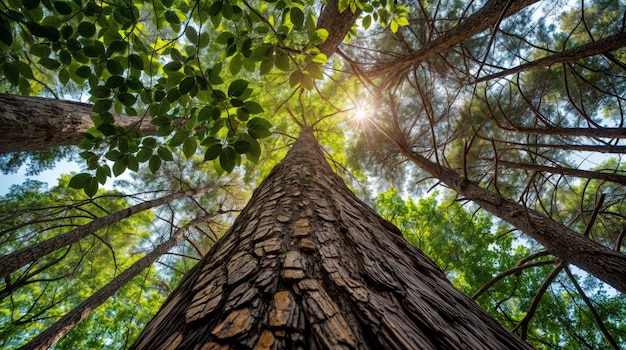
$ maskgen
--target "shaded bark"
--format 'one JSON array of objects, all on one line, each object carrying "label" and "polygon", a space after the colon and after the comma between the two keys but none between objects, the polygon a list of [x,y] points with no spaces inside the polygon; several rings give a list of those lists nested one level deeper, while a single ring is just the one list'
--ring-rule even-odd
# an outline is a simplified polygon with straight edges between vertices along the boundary
[{"label": "shaded bark", "polygon": [[513,1],[489,0],[482,8],[462,21],[460,24],[447,31],[440,36],[428,42],[418,49],[408,54],[386,62],[382,62],[372,69],[366,72],[367,76],[373,78],[381,75],[408,67],[429,57],[447,50],[469,38],[497,24],[501,19],[512,15],[539,0],[519,0]]},{"label": "shaded bark", "polygon": [[94,220],[87,224],[83,225],[63,234],[21,249],[7,255],[0,257],[0,278],[4,278],[13,272],[29,263],[33,262],[59,249],[73,244],[86,237],[90,234],[142,211],[150,209],[170,202],[177,199],[207,192],[213,188],[213,186],[207,186],[200,189],[192,189],[178,192],[156,199],[144,202]]},{"label": "shaded bark", "polygon": [[220,242],[190,271],[142,333],[132,349],[220,349],[237,348],[284,349],[531,349],[529,345],[517,338],[451,285],[439,268],[419,250],[406,242],[397,228],[383,219],[351,193],[340,178],[333,173],[311,132],[305,130],[284,160],[275,168],[254,193],[249,203]]},{"label": "shaded bark", "polygon": [[512,162],[501,160],[497,160],[498,165],[509,168],[521,169],[533,171],[572,176],[589,179],[595,179],[626,185],[626,176],[617,174],[613,174],[599,171],[595,171],[583,170],[571,168],[567,168],[559,165],[549,166],[539,164],[523,163]]},{"label": "shaded bark", "polygon": [[179,229],[166,241],[162,243],[149,253],[129,267],[107,284],[82,302],[47,329],[25,345],[19,348],[21,350],[44,350],[49,348],[70,331],[77,325],[88,317],[92,311],[105,302],[119,290],[136,276],[155,262],[160,257],[174,247],[184,234],[197,225],[208,220],[215,215],[211,214],[193,220],[186,225]]},{"label": "shaded bark", "polygon": [[[35,97],[29,97],[4,94],[0,94],[0,136],[0,153],[41,150],[60,146],[77,145],[83,138],[83,133],[93,126],[90,116],[95,114],[92,110],[92,105],[76,102]],[[149,118],[121,116],[115,116],[115,125],[126,126],[136,125],[138,129],[145,134],[155,134],[157,127],[151,124]]]},{"label": "shaded bark", "polygon": [[579,59],[616,50],[626,46],[626,32],[622,32],[617,34],[564,51],[555,53],[549,56],[508,69],[476,79],[473,83],[478,83],[487,81],[513,74],[561,63],[571,62]]},{"label": "shaded bark", "polygon": [[390,139],[394,141],[402,154],[416,165],[436,178],[464,197],[512,225],[543,245],[549,253],[567,262],[575,265],[598,278],[621,292],[626,294],[626,275],[624,271],[626,264],[626,255],[602,245],[578,233],[534,210],[473,183],[450,168],[444,167],[413,151],[409,147],[398,142],[389,134]]},{"label": "shaded bark", "polygon": [[343,40],[360,15],[361,10],[357,8],[357,11],[353,13],[349,8],[342,13],[339,12],[338,7],[338,0],[328,0],[328,2],[324,5],[317,24],[317,28],[322,28],[328,30],[329,36],[325,42],[317,46],[320,51],[329,57],[336,51],[338,46]]}]

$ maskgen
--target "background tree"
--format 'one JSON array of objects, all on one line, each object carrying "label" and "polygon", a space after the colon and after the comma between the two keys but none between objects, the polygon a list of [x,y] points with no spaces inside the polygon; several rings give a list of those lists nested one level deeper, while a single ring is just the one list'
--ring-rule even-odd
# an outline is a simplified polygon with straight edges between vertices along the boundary
[{"label": "background tree", "polygon": [[[76,153],[85,160],[86,168],[66,183],[88,195],[67,203],[38,188],[23,197],[26,217],[7,216],[7,238],[2,255],[67,230],[44,228],[38,216],[60,221],[59,225],[79,225],[113,211],[101,202],[99,187],[128,170],[139,171],[146,182],[122,189],[120,209],[150,198],[148,191],[175,191],[202,187],[219,176],[230,181],[241,176],[248,191],[278,162],[301,125],[314,125],[334,168],[363,199],[378,189],[363,183],[385,184],[379,176],[386,176],[395,187],[420,192],[440,182],[458,192],[457,200],[472,200],[481,208],[490,210],[546,247],[547,252],[516,230],[499,229],[506,241],[529,245],[528,257],[505,262],[491,255],[491,291],[471,285],[480,303],[534,345],[564,347],[576,342],[591,349],[602,341],[616,348],[622,344],[623,325],[606,311],[623,304],[623,296],[585,275],[576,278],[567,264],[574,263],[623,292],[624,261],[623,164],[624,37],[623,10],[616,1],[482,1],[386,2],[336,1],[325,6],[309,1],[186,1],[3,1],[0,7],[0,65],[3,93],[44,96],[48,105],[64,104],[58,98],[90,101],[89,125]],[[153,211],[155,220],[145,244],[153,247],[189,221],[216,210],[223,202],[227,211],[241,207],[247,196],[222,182],[219,186],[239,199],[224,194],[186,199]],[[192,263],[209,250],[230,218],[192,231],[145,276],[152,276],[165,295]],[[58,294],[49,280],[61,277],[46,272],[71,271],[62,264],[88,261],[88,250],[79,243],[66,252],[56,252],[21,271],[23,300],[41,300],[50,305],[75,293]],[[114,242],[121,234],[88,236],[93,245],[102,243],[118,259],[130,253]],[[553,320],[570,319],[573,306],[578,308],[583,331],[578,332],[564,323],[533,323],[549,314]],[[40,332],[13,323],[20,335],[5,341],[14,347]],[[459,243],[439,241],[442,257],[457,257]],[[3,281],[9,303],[16,297],[15,276]],[[574,340],[558,341],[546,336],[557,325]],[[116,348],[132,342],[131,332],[106,345]],[[3,170],[25,158],[6,154]],[[346,41],[336,50],[344,34],[323,29],[341,27],[347,31]],[[454,271],[447,277],[472,276],[471,269]],[[83,300],[107,282],[103,280],[79,298]],[[7,308],[22,316],[29,305]],[[53,135],[65,139],[77,133],[61,131]],[[109,307],[99,315],[124,315]],[[8,214],[16,207],[11,198],[4,207]],[[208,167],[198,165],[196,153],[207,162]],[[483,244],[484,240],[468,236],[464,240]],[[116,122],[120,118],[133,122],[128,127]],[[124,267],[140,258],[131,254]],[[20,100],[14,95],[2,95],[11,102]],[[63,310],[76,306],[81,301],[73,300]],[[40,313],[55,320],[62,315]],[[596,160],[589,156],[600,153],[605,156]],[[154,131],[137,130],[139,124]],[[115,298],[124,299],[123,288]],[[205,171],[212,180],[194,170]],[[445,268],[450,262],[438,258]],[[70,333],[65,339],[80,339]],[[359,15],[359,26],[351,26]]]}]

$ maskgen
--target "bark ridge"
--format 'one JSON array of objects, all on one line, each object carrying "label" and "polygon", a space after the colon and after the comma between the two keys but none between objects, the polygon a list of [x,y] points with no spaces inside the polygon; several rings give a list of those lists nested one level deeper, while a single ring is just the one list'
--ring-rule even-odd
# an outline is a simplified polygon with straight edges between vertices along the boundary
[{"label": "bark ridge", "polygon": [[312,133],[306,129],[286,157],[270,174],[255,192],[247,206],[224,237],[186,276],[134,344],[133,349],[404,349],[531,349],[529,345],[517,338],[451,285],[437,266],[421,252],[403,239],[398,229],[378,216],[375,212],[353,195],[340,178],[333,173]]}]

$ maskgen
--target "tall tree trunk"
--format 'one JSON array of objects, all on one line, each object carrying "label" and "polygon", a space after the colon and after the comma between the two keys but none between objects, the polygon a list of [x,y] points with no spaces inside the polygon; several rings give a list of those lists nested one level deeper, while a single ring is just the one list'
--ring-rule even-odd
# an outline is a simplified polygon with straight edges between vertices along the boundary
[{"label": "tall tree trunk", "polygon": [[207,186],[199,189],[192,189],[178,192],[156,199],[144,202],[108,215],[94,220],[87,224],[83,225],[63,234],[21,249],[7,255],[0,257],[0,278],[4,278],[13,272],[29,263],[33,262],[59,249],[70,245],[77,242],[90,234],[142,211],[156,207],[170,202],[177,199],[207,192],[215,187]]},{"label": "tall tree trunk", "polygon": [[81,322],[85,319],[98,307],[141,272],[151,265],[160,257],[174,247],[187,231],[215,216],[215,214],[209,214],[191,221],[186,225],[180,228],[166,241],[162,243],[144,257],[137,261],[131,266],[69,312],[51,326],[28,343],[19,349],[21,350],[44,350],[49,348]]},{"label": "tall tree trunk", "polygon": [[413,151],[407,146],[396,140],[394,136],[381,129],[398,147],[401,153],[410,161],[448,186],[459,194],[512,225],[540,243],[553,255],[584,270],[605,282],[622,293],[626,293],[626,255],[602,245],[538,212],[473,183],[451,169],[440,165]]},{"label": "tall tree trunk", "polygon": [[133,349],[226,349],[231,348],[288,349],[531,349],[529,345],[517,338],[451,285],[439,268],[419,250],[405,241],[396,227],[384,220],[352,194],[340,178],[333,173],[312,133],[306,129],[286,157],[263,182],[222,240],[189,272],[133,345]]},{"label": "tall tree trunk", "polygon": [[317,28],[322,28],[328,31],[329,35],[325,42],[322,43],[317,46],[320,51],[328,56],[330,56],[336,51],[338,46],[343,40],[360,15],[361,11],[358,7],[354,14],[349,8],[340,14],[338,7],[338,0],[328,0],[326,4],[324,5],[317,24]]},{"label": "tall tree trunk", "polygon": [[[13,95],[0,94],[0,136],[0,153],[41,150],[47,149],[59,146],[76,145],[83,139],[83,133],[94,125],[89,117],[95,114],[92,110],[92,105],[82,103],[36,97],[29,97]],[[149,118],[121,116],[115,116],[115,124],[123,126],[135,125],[145,134],[155,134],[156,126],[152,125]]]},{"label": "tall tree trunk", "polygon": [[442,52],[499,23],[502,19],[512,15],[538,1],[539,0],[516,0],[512,1],[494,0],[489,0],[476,12],[460,22],[457,26],[454,27],[410,53],[385,62],[381,62],[375,67],[365,73],[368,77],[373,78],[388,73],[404,69],[429,57]]}]

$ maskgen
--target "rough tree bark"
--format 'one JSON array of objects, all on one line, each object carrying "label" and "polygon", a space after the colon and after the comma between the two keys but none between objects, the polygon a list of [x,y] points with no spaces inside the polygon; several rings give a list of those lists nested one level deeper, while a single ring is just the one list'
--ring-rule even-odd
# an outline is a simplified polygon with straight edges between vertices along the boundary
[{"label": "rough tree bark", "polygon": [[[90,116],[94,115],[91,105],[83,103],[34,97],[0,94],[0,136],[0,153],[42,150],[60,146],[77,145],[83,138],[83,133],[93,126]],[[157,127],[151,124],[149,119],[139,117],[115,116],[116,125],[124,126],[137,125],[138,129],[145,134],[154,134]]]},{"label": "rough tree bark", "polygon": [[220,242],[189,272],[133,345],[133,349],[226,349],[230,348],[291,349],[531,349],[529,345],[517,338],[451,285],[442,272],[428,257],[405,241],[396,227],[385,221],[351,193],[340,178],[333,173],[312,133],[306,129],[286,157],[271,173],[254,193],[249,203]]},{"label": "rough tree bark", "polygon": [[613,250],[596,242],[581,234],[576,232],[536,211],[487,189],[480,187],[449,168],[442,166],[415,152],[409,147],[396,140],[394,136],[380,129],[398,146],[399,150],[407,159],[445,184],[462,196],[509,223],[540,243],[553,255],[584,270],[605,282],[622,293],[626,293],[626,254]]},{"label": "rough tree bark", "polygon": [[63,234],[21,249],[9,254],[0,257],[0,278],[4,278],[13,272],[29,263],[33,262],[59,249],[73,244],[86,237],[90,234],[133,215],[137,213],[165,204],[177,199],[207,192],[215,187],[207,186],[199,189],[192,189],[173,193],[163,197],[141,203],[94,220],[87,224],[83,225]]},{"label": "rough tree bark", "polygon": [[579,59],[613,51],[626,46],[626,32],[621,32],[614,35],[564,51],[555,53],[549,56],[517,66],[513,68],[505,69],[499,72],[476,79],[473,83],[479,83],[514,74],[562,63],[571,62]]},{"label": "rough tree bark", "polygon": [[343,40],[359,16],[362,11],[358,9],[353,13],[349,8],[340,14],[338,7],[338,0],[328,0],[326,4],[324,5],[317,24],[317,28],[322,28],[328,31],[329,35],[325,42],[320,44],[317,46],[320,51],[330,57],[337,49],[338,46]]},{"label": "rough tree bark", "polygon": [[442,52],[497,24],[504,18],[512,15],[538,1],[539,0],[519,0],[513,1],[489,0],[481,9],[460,22],[457,26],[452,28],[439,36],[429,41],[418,49],[406,55],[401,56],[389,61],[379,63],[369,71],[366,71],[366,75],[371,78],[377,77],[390,72],[401,70],[434,55]]}]

